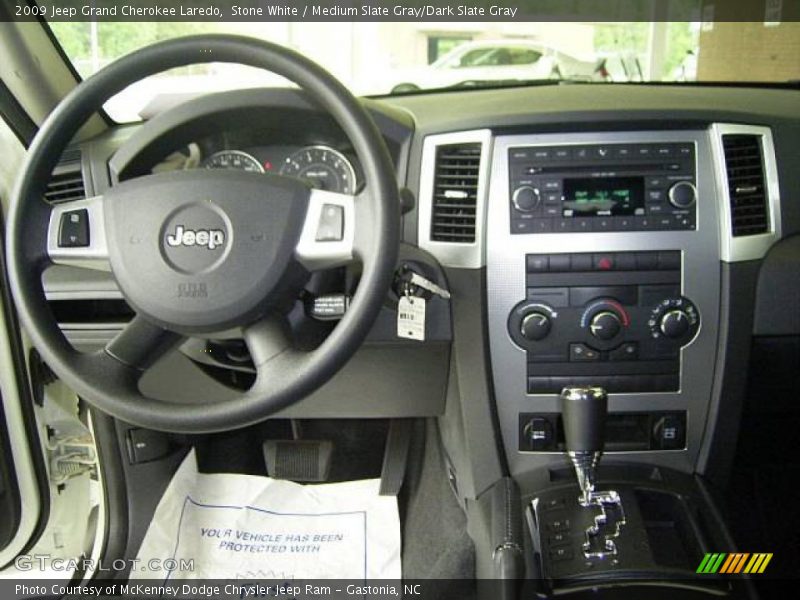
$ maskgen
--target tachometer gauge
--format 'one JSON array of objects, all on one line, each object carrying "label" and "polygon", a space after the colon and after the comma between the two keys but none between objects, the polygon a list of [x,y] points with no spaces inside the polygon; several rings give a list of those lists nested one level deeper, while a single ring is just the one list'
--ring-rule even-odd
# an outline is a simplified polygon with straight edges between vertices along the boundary
[{"label": "tachometer gauge", "polygon": [[215,153],[210,156],[203,162],[203,167],[211,169],[234,169],[260,173],[264,173],[264,169],[260,162],[253,156],[245,152],[237,150],[224,150]]},{"label": "tachometer gauge", "polygon": [[310,146],[302,149],[288,157],[280,168],[280,174],[301,178],[306,180],[315,188],[338,193],[353,194],[356,186],[356,178],[353,166],[343,154],[327,146]]}]

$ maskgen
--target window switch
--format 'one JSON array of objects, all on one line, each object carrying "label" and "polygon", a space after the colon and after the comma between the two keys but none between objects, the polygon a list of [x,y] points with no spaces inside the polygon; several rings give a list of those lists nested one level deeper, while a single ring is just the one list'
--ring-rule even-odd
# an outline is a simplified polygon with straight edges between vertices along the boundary
[{"label": "window switch", "polygon": [[80,209],[66,212],[61,215],[58,243],[59,247],[65,248],[88,247],[90,243],[89,222],[88,209]]},{"label": "window switch", "polygon": [[322,208],[319,224],[316,234],[315,241],[319,242],[336,241],[342,241],[344,233],[344,207],[333,204],[324,204]]}]

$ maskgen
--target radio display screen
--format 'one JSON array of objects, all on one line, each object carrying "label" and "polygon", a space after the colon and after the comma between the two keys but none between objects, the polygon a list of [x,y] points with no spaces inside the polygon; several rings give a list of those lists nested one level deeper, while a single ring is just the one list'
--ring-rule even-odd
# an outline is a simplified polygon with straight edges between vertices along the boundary
[{"label": "radio display screen", "polygon": [[644,214],[644,177],[609,177],[607,178],[565,178],[563,182],[563,201],[562,208],[564,217],[620,216],[639,215]]}]

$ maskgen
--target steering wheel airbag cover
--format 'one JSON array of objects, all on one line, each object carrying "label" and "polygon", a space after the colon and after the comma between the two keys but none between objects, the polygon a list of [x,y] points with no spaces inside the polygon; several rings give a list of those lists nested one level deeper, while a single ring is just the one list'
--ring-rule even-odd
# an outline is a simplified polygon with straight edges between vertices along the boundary
[{"label": "steering wheel airbag cover", "polygon": [[129,303],[141,314],[163,327],[184,333],[219,331],[254,319],[269,303],[271,294],[282,281],[291,265],[307,209],[309,189],[299,180],[235,171],[199,170],[160,174],[135,179],[110,189],[105,198],[104,212],[112,270]]}]

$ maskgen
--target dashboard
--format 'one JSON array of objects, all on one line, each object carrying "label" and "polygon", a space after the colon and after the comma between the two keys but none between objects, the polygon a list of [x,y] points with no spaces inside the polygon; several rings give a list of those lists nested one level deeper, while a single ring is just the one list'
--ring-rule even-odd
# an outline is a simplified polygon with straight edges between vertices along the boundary
[{"label": "dashboard", "polygon": [[[689,471],[712,469],[733,434],[727,424],[739,418],[752,335],[798,335],[797,318],[773,319],[775,296],[789,301],[793,292],[769,293],[787,279],[774,263],[775,248],[795,243],[800,226],[799,120],[796,91],[748,88],[589,84],[427,94],[363,100],[383,135],[396,166],[398,183],[415,202],[404,210],[401,261],[416,263],[453,295],[451,301],[431,300],[425,343],[402,341],[395,336],[396,306],[390,298],[365,347],[341,377],[295,409],[300,416],[451,416],[456,409],[463,433],[444,441],[453,447],[479,440],[499,439],[512,476],[533,482],[548,465],[561,464],[562,438],[556,392],[567,383],[599,382],[610,391],[609,462],[617,458]],[[79,166],[88,193],[98,193],[117,179],[152,170],[182,168],[234,168],[301,177],[326,190],[353,193],[364,184],[357,158],[336,125],[297,92],[249,90],[200,99],[142,124],[124,127],[81,145]],[[95,274],[51,273],[44,282],[53,302],[120,301],[112,282]],[[490,484],[499,465],[488,453],[452,452],[463,459],[461,484],[476,493]],[[180,370],[185,390],[166,389],[190,401],[191,393],[210,388],[224,395],[225,387],[188,363],[169,364],[161,377]],[[64,322],[74,339],[96,344],[113,332],[113,315],[102,322]],[[756,180],[739,180],[740,170]]]}]

